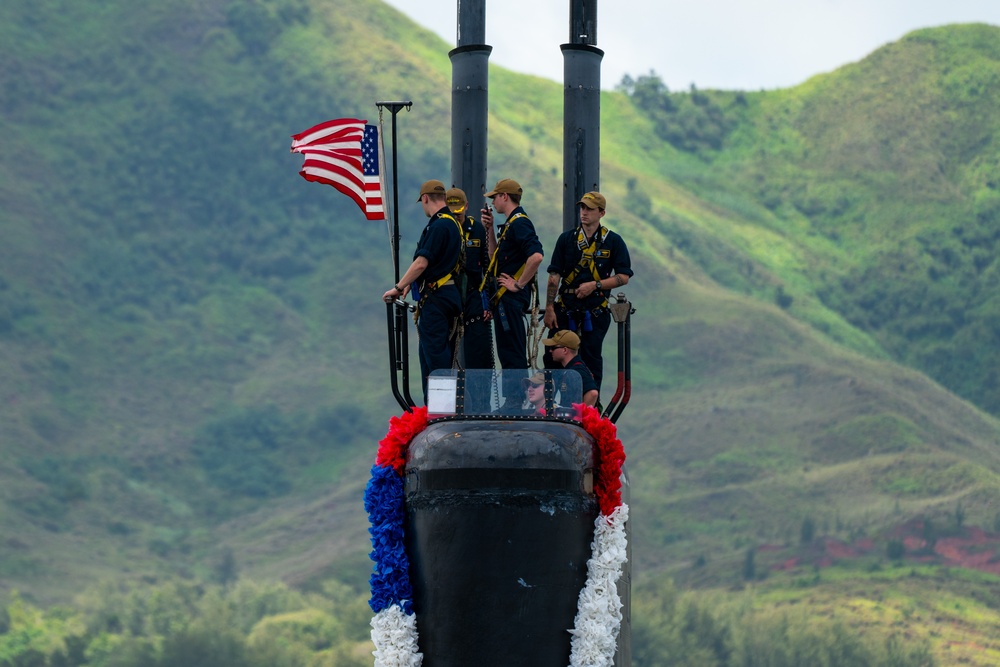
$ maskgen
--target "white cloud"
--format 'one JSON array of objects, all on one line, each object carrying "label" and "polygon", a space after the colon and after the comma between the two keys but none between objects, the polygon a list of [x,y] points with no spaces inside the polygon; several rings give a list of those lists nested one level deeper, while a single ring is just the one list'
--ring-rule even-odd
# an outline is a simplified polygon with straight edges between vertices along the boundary
[{"label": "white cloud", "polygon": [[[612,89],[626,73],[636,76],[654,69],[673,91],[690,87],[754,90],[794,86],[815,75],[861,59],[882,45],[897,40],[912,30],[955,23],[984,22],[1000,26],[1000,0],[698,0],[605,0],[598,5],[598,47],[606,52],[602,65],[602,86]],[[487,43],[494,47],[490,61],[518,72],[536,74],[557,81],[562,80],[563,64],[559,45],[568,41],[569,0],[487,0]],[[457,0],[386,0],[419,23],[437,32],[450,44],[455,45]]]}]

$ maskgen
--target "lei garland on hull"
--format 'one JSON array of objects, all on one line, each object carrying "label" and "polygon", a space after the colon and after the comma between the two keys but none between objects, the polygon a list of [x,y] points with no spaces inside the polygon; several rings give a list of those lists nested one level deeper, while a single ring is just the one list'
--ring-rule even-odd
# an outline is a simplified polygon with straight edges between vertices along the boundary
[{"label": "lei garland on hull", "polygon": [[[426,428],[429,420],[425,406],[391,419],[388,433],[380,443],[364,499],[369,518],[373,550],[370,555],[375,564],[370,580],[371,594],[370,605],[375,614],[371,622],[376,667],[420,667],[423,657],[418,648],[416,618],[412,608],[412,587],[409,580],[409,562],[404,545],[404,475],[407,449],[413,438]],[[626,525],[629,507],[621,502],[621,470],[626,456],[614,424],[603,418],[593,406],[576,405],[583,429],[594,438],[596,459],[594,491],[601,511],[596,519],[592,554],[587,565],[587,580],[579,596],[575,626],[572,631],[570,667],[598,667],[613,665],[622,616],[617,584],[627,557]]]}]

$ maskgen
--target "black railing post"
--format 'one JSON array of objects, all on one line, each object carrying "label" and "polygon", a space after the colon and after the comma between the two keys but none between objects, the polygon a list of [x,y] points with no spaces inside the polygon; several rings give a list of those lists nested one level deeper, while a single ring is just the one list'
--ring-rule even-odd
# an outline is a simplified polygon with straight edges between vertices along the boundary
[{"label": "black railing post", "polygon": [[606,418],[615,423],[630,400],[631,388],[631,352],[630,319],[635,310],[627,299],[624,293],[619,293],[613,302],[609,306],[612,316],[618,327],[618,354],[617,385],[615,393],[602,414]]},{"label": "black railing post", "polygon": [[[405,316],[406,310],[405,305],[401,306],[390,303],[387,310],[389,332],[390,366],[393,393],[402,408],[409,411],[415,405],[409,390],[409,355],[407,330]],[[391,114],[392,168],[392,215],[393,219],[392,250],[394,269],[394,284],[398,284],[400,278],[399,251],[400,240],[398,202],[398,187],[397,128],[396,119],[398,112],[404,108],[408,110],[412,107],[412,101],[380,101],[375,103],[379,110],[387,109]],[[401,388],[399,379],[401,375]]]}]

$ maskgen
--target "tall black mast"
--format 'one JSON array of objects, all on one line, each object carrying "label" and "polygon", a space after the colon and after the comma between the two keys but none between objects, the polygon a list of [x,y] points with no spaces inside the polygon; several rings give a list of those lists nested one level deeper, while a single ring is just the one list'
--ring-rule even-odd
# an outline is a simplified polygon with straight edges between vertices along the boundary
[{"label": "tall black mast", "polygon": [[563,230],[573,229],[577,223],[576,204],[585,192],[599,190],[600,176],[600,70],[604,52],[597,47],[597,0],[570,0],[569,43],[561,45],[564,59],[564,163]]},{"label": "tall black mast", "polygon": [[485,28],[486,0],[458,0],[457,47],[448,53],[452,63],[452,168],[451,177],[453,186],[463,189],[468,197],[470,210],[477,211],[482,207],[482,194],[486,191],[488,102],[488,61],[493,47],[485,44]]}]

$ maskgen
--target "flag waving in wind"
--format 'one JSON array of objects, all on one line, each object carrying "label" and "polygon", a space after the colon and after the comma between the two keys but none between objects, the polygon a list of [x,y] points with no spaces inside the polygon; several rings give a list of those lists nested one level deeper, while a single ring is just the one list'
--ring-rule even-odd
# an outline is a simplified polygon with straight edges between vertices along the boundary
[{"label": "flag waving in wind", "polygon": [[291,152],[302,153],[305,158],[300,174],[306,180],[328,184],[354,200],[365,214],[367,220],[385,220],[385,216],[379,155],[378,127],[367,124],[365,120],[349,119],[337,119],[324,122],[296,135],[292,135]]}]

